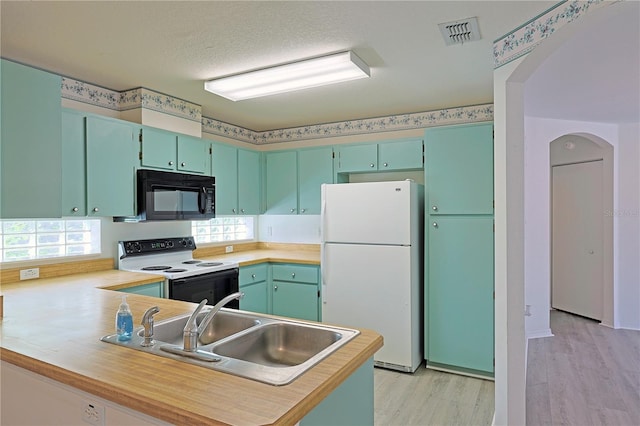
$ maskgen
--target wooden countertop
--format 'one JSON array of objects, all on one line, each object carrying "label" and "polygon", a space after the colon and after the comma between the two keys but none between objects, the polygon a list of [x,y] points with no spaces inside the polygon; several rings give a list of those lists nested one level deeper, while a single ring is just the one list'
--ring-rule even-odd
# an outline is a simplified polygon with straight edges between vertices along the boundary
[{"label": "wooden countertop", "polygon": [[[7,284],[3,284],[4,302],[4,316],[0,322],[2,340],[0,354],[2,360],[130,408],[172,423],[181,424],[294,424],[308,413],[382,346],[382,336],[364,328],[361,334],[287,386],[273,386],[99,341],[101,336],[113,333],[114,319],[122,294],[104,289],[162,281],[162,276],[110,270],[103,271]],[[137,325],[147,308],[156,305],[160,308],[156,321],[191,312],[196,304],[131,294],[128,299]],[[299,258],[283,257],[278,253],[235,252],[241,265],[270,261],[313,263],[312,256]]]}]

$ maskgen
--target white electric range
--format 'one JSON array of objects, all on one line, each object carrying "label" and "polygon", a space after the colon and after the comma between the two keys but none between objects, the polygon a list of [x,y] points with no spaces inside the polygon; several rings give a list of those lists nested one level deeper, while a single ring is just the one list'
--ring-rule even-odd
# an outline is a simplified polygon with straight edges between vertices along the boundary
[{"label": "white electric range", "polygon": [[[188,301],[197,303],[206,298],[209,304],[213,305],[226,296],[238,291],[238,280],[239,266],[237,262],[225,261],[218,261],[212,262],[193,259],[193,252],[196,248],[194,237],[184,237],[123,241],[118,242],[118,269],[135,272],[159,274],[165,277],[165,285],[164,292],[165,296],[171,299]],[[238,308],[238,300],[229,303],[227,307]]]}]

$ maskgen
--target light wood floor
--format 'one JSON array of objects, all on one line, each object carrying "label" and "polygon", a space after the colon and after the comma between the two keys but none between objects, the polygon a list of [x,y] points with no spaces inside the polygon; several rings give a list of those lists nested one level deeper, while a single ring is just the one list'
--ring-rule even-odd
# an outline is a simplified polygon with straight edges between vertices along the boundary
[{"label": "light wood floor", "polygon": [[616,330],[601,326],[598,322],[558,311],[551,311],[551,327],[554,337],[529,340],[527,379],[527,425],[581,425],[634,426],[640,425],[640,331]]},{"label": "light wood floor", "polygon": [[375,425],[380,426],[443,425],[490,425],[493,419],[494,407],[494,382],[426,369],[422,364],[414,374],[402,373],[379,368],[374,369]]}]

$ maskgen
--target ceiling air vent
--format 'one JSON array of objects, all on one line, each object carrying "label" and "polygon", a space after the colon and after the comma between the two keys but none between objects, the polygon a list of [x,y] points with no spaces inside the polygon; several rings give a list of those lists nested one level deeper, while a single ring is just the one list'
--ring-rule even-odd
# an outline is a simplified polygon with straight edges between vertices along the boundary
[{"label": "ceiling air vent", "polygon": [[477,19],[478,18],[474,17],[461,20],[445,23],[438,24],[446,45],[465,44],[463,43],[481,39],[480,36]]}]

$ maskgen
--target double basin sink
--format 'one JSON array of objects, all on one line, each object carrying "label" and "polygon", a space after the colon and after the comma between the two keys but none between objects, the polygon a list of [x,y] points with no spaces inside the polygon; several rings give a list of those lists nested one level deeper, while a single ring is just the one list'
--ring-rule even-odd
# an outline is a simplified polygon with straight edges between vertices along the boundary
[{"label": "double basin sink", "polygon": [[[103,336],[102,341],[161,356],[274,385],[286,385],[359,334],[357,330],[335,327],[280,318],[274,318],[224,308],[217,313],[199,336],[198,353],[209,356],[195,356],[191,353],[183,351],[183,330],[190,316],[187,314],[154,323],[154,344],[146,347],[142,345],[144,331],[142,327],[135,329],[131,341],[118,341],[116,335]],[[198,313],[197,322],[199,325],[207,312]]]}]

